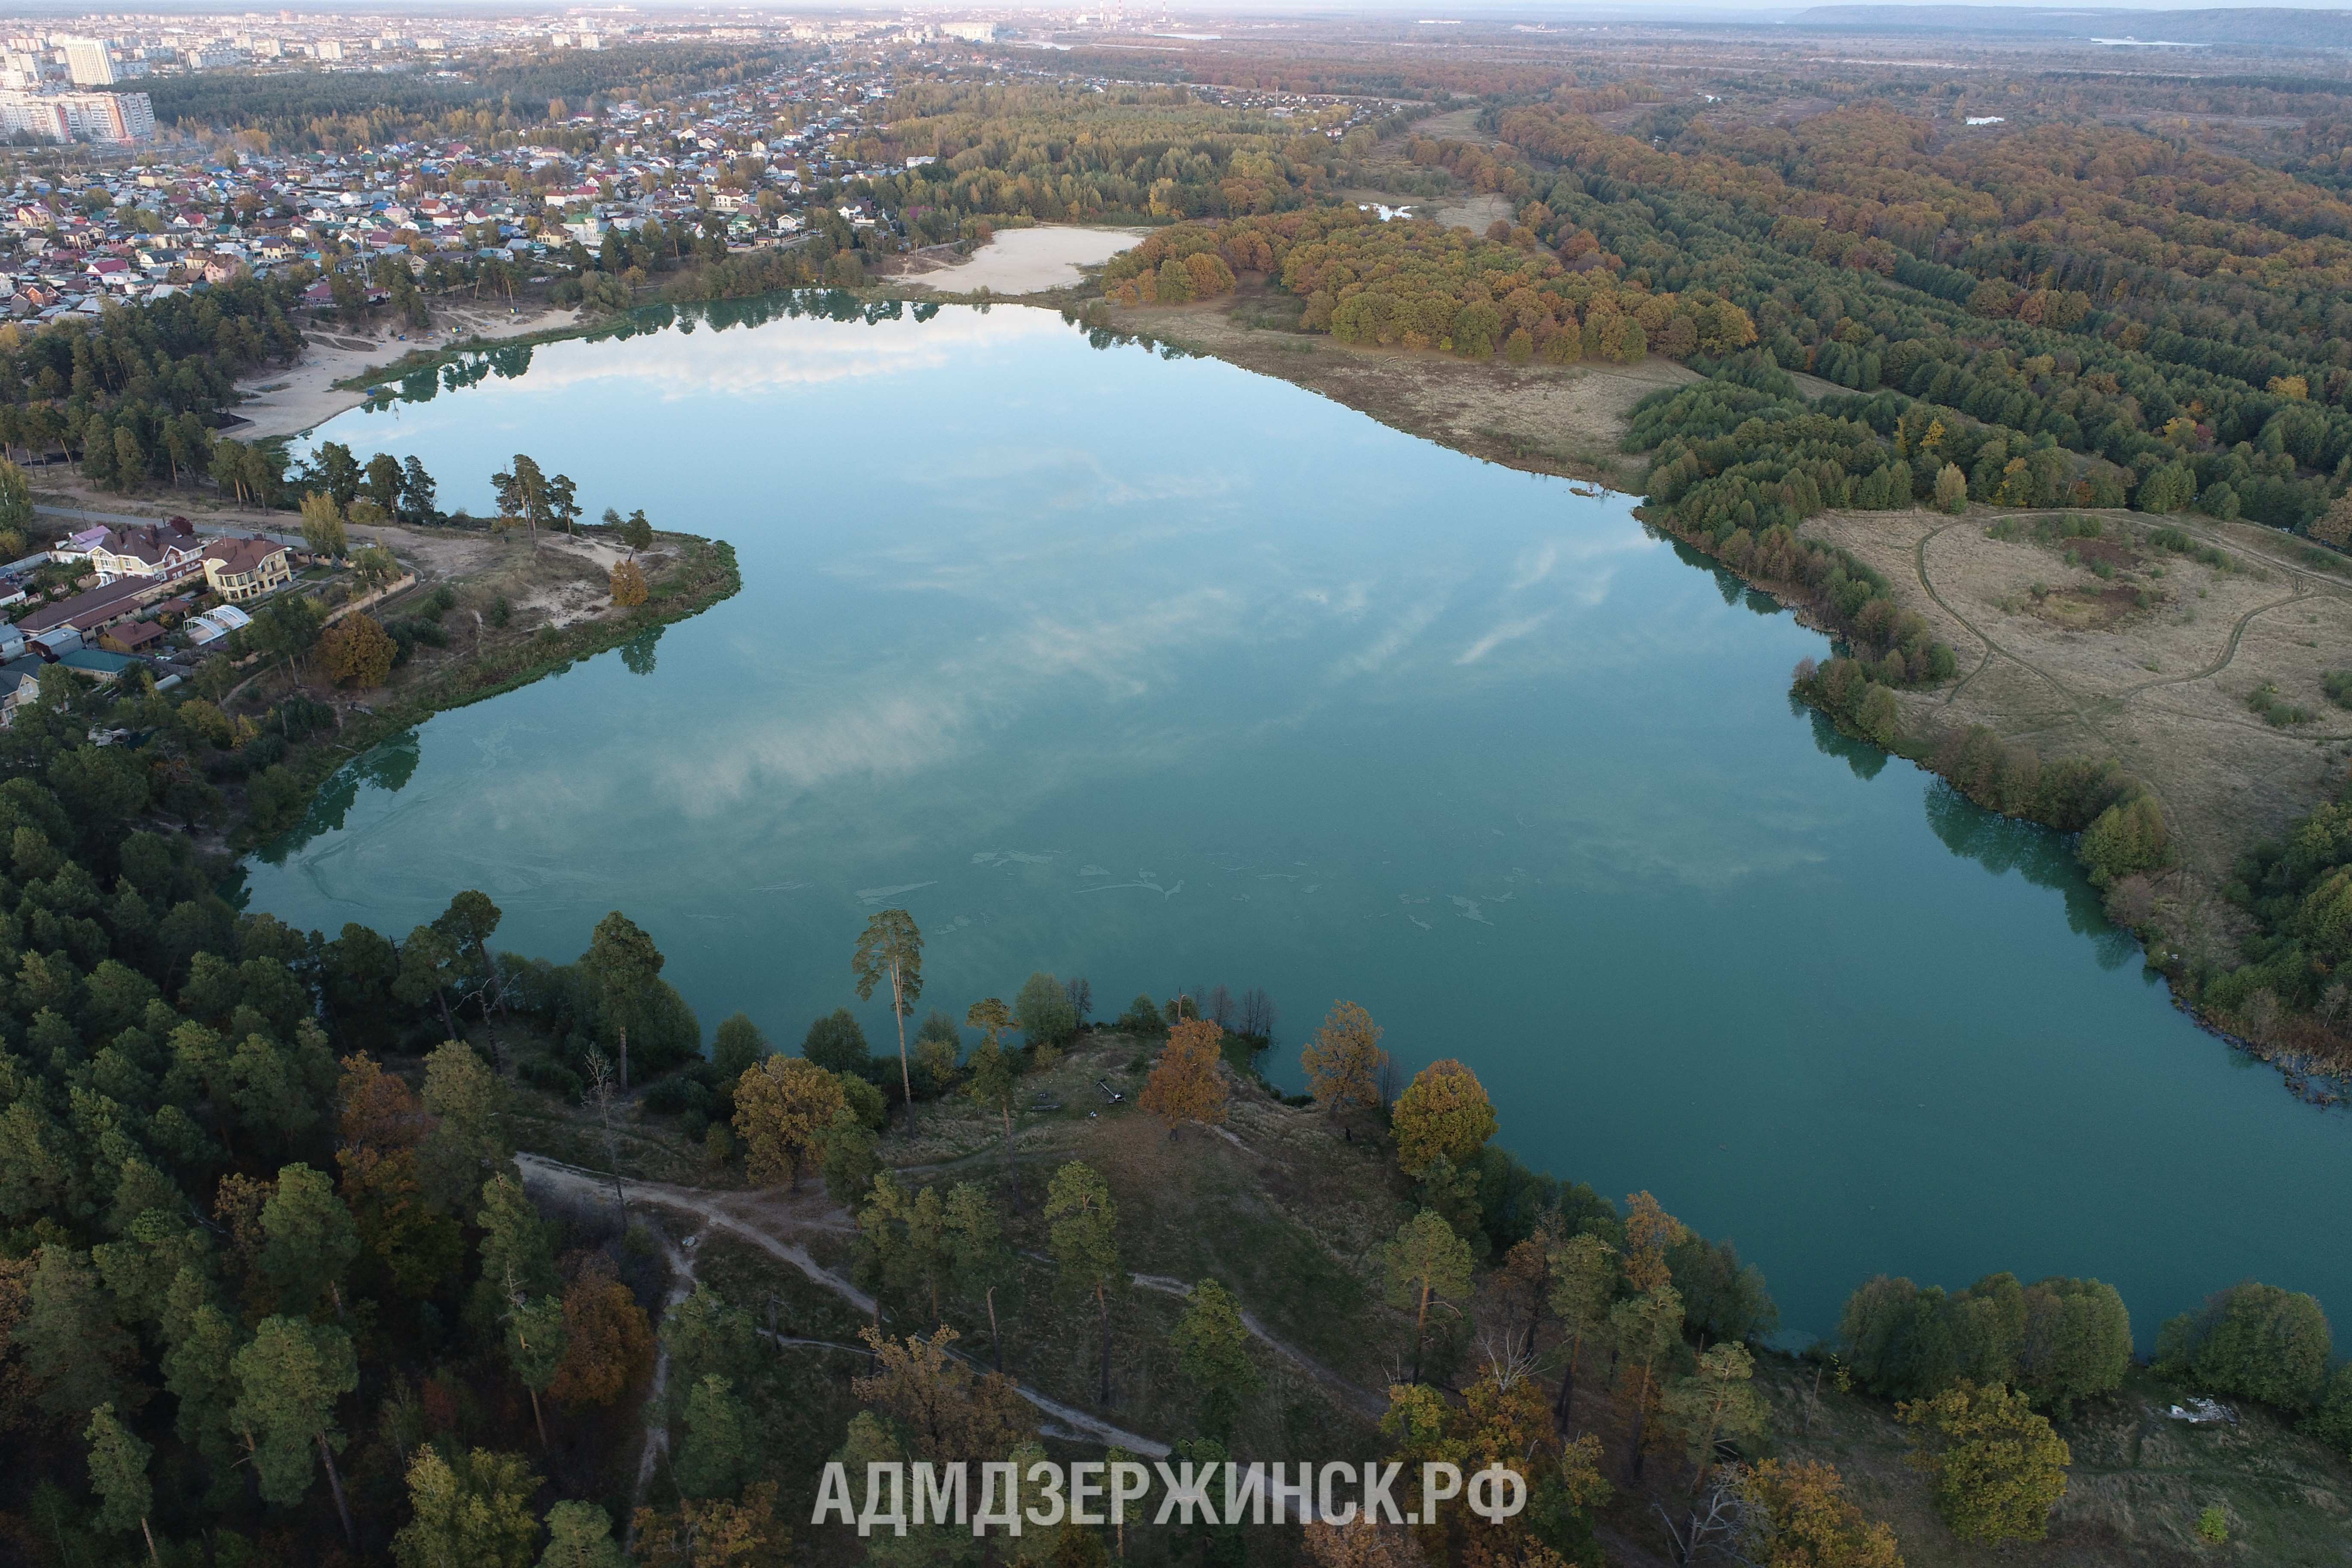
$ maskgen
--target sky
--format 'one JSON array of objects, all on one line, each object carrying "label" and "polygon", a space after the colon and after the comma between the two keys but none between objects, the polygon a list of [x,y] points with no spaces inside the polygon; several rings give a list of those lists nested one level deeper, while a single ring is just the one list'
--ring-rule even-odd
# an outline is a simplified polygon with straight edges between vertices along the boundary
[{"label": "sky", "polygon": [[[1482,0],[1468,5],[1449,5],[1445,0],[1213,0],[1209,4],[1166,4],[1158,9],[1171,16],[1192,19],[1223,16],[1328,17],[1351,14],[1473,22],[1482,20],[1588,22],[1623,18],[1798,16],[1808,6],[1781,0],[1611,0],[1591,5],[1559,4],[1554,0]],[[814,4],[713,4],[707,0],[635,0],[631,5],[538,5],[516,0],[307,0],[298,9],[308,12],[417,16],[489,12],[512,15],[561,13],[583,18],[652,12],[693,11],[809,16],[858,12],[887,15],[908,13],[997,16],[1015,21],[1100,7],[1076,4],[1053,7],[1003,6],[969,0],[819,0]],[[1969,5],[2069,12],[2250,9],[2347,10],[2335,0],[2263,0],[2259,6],[2212,0],[2142,0],[2139,4],[2053,5],[2035,0],[1968,0]],[[249,6],[193,0],[143,0],[137,9],[144,14],[244,15]],[[121,15],[120,9],[49,3],[0,0],[0,13],[45,16]],[[1156,15],[1151,0],[1103,0],[1139,18]],[[1949,10],[1929,0],[1908,9]]]}]

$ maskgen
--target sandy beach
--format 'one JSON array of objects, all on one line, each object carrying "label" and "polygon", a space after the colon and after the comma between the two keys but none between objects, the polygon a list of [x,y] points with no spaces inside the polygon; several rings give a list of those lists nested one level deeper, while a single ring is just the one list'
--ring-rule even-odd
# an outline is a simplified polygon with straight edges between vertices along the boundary
[{"label": "sandy beach", "polygon": [[334,384],[390,363],[414,349],[443,347],[469,341],[492,342],[572,324],[578,313],[569,310],[536,310],[510,315],[502,303],[443,301],[436,305],[434,328],[402,340],[333,326],[307,328],[308,345],[299,362],[241,382],[238,390],[247,397],[234,411],[249,423],[225,433],[247,440],[297,434],[363,403],[365,394],[339,387]]},{"label": "sandy beach", "polygon": [[996,295],[1018,295],[1072,286],[1084,280],[1083,268],[1097,266],[1138,242],[1149,230],[1054,226],[1003,230],[971,257],[935,271],[897,279],[905,286],[932,288],[948,292],[965,293],[986,289]]}]

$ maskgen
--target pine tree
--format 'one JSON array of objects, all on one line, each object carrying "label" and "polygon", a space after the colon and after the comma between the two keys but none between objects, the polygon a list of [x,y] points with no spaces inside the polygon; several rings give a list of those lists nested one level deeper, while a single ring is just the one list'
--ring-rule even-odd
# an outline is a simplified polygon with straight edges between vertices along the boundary
[{"label": "pine tree", "polygon": [[1049,1225],[1050,1248],[1066,1289],[1095,1297],[1102,1331],[1098,1402],[1107,1406],[1110,1400],[1111,1296],[1126,1280],[1119,1265],[1117,1237],[1117,1207],[1104,1180],[1084,1163],[1071,1162],[1059,1168],[1050,1182],[1045,1214]]},{"label": "pine tree", "polygon": [[152,1506],[152,1490],[146,1471],[152,1449],[117,1420],[112,1405],[104,1403],[94,1409],[83,1436],[89,1445],[89,1468],[91,1487],[101,1501],[94,1521],[100,1530],[112,1533],[125,1532],[135,1525],[142,1532],[152,1561],[160,1568],[160,1558],[148,1519]]},{"label": "pine tree", "polygon": [[1263,1379],[1248,1354],[1249,1336],[1237,1302],[1220,1282],[1211,1278],[1195,1285],[1186,1309],[1170,1337],[1177,1354],[1179,1371],[1193,1387],[1202,1407],[1202,1432],[1222,1443],[1231,1442],[1234,1425],[1244,1402],[1261,1387]]},{"label": "pine tree", "polygon": [[1473,1260],[1468,1246],[1435,1210],[1424,1208],[1401,1226],[1395,1237],[1381,1249],[1380,1259],[1390,1305],[1414,1312],[1411,1381],[1420,1381],[1428,1315],[1433,1302],[1465,1300],[1470,1294]]}]

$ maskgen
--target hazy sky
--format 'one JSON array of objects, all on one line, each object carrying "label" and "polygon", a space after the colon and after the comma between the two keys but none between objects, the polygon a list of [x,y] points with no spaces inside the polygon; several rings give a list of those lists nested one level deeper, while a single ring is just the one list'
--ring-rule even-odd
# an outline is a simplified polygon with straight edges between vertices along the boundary
[{"label": "hazy sky", "polygon": [[[1800,16],[1809,5],[1786,0],[1608,0],[1582,5],[1549,0],[1478,0],[1466,5],[1434,0],[1098,0],[1102,5],[1118,5],[1132,18],[1167,16],[1197,22],[1220,16],[1328,18],[1355,15],[1440,20],[1576,23],[1737,17],[1751,21]],[[929,13],[1008,16],[1016,22],[1093,8],[1079,3],[1036,10],[982,0],[815,0],[813,4],[713,3],[709,0],[635,0],[629,6],[535,5],[530,0],[301,0],[300,12],[425,16],[459,14],[566,14],[582,22],[652,12],[772,13],[808,16],[857,12],[883,15]],[[2339,0],[2262,0],[2259,7],[2223,0],[2138,0],[2135,3],[2055,5],[2031,0],[1968,0],[1968,5],[2094,15],[2103,12],[2276,8],[2346,11]],[[236,0],[144,0],[136,8],[146,15],[236,16],[250,9]],[[118,8],[51,0],[0,0],[0,14],[49,17],[121,14]],[[1949,5],[1920,4],[1916,9],[1950,12]],[[1901,0],[1853,0],[1857,3],[1901,4]]]}]

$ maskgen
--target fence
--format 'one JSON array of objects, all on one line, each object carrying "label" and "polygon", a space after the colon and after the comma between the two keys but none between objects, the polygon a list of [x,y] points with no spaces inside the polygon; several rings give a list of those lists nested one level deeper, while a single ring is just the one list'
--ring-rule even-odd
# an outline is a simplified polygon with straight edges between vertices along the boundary
[{"label": "fence", "polygon": [[322,624],[329,624],[377,604],[415,585],[418,580],[414,573],[407,573],[376,591],[347,602],[330,612]]}]

